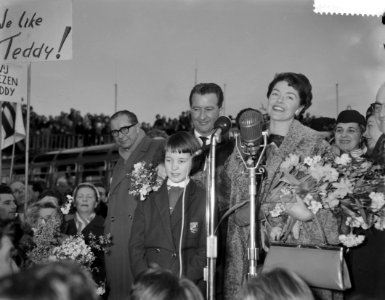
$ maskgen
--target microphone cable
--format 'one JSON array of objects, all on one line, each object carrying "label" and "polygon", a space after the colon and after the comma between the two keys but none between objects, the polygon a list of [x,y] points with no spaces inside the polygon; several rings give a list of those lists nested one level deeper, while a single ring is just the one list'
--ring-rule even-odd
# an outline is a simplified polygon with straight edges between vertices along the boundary
[{"label": "microphone cable", "polygon": [[179,243],[178,252],[179,250],[179,266],[180,264],[179,277],[181,278],[183,274],[183,269],[182,250],[182,246],[184,229],[185,219],[185,197],[187,186],[189,182],[189,178],[188,175],[185,179],[185,184],[182,196],[182,220]]}]

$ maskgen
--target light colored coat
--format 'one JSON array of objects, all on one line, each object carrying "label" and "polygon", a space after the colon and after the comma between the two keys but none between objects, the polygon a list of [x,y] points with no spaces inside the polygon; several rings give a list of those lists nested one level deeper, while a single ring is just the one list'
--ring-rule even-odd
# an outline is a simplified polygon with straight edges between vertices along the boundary
[{"label": "light colored coat", "polygon": [[[273,180],[278,180],[276,175],[281,164],[290,153],[296,154],[303,157],[317,155],[321,155],[327,150],[329,146],[316,131],[304,126],[298,121],[294,120],[290,127],[287,135],[284,139],[282,143],[278,148],[274,145],[267,145],[266,162],[267,177],[263,183],[263,190],[266,197],[260,196],[264,199],[256,199],[263,202],[262,211],[266,213],[275,206],[275,203],[271,203],[269,197],[271,184]],[[248,262],[247,251],[249,239],[249,230],[248,222],[239,222],[244,217],[248,218],[248,206],[244,206],[244,208],[229,216],[227,243],[226,248],[225,289],[224,291],[225,299],[235,299],[243,283],[245,282],[248,271]],[[245,201],[249,199],[249,172],[245,167],[239,156],[237,149],[236,148],[225,164],[225,171],[223,174],[224,190],[227,190],[228,207],[231,207],[238,203]],[[337,221],[329,212],[323,211],[318,213],[320,221],[323,226],[329,243],[333,244],[338,243],[338,228]],[[296,242],[301,243],[316,244],[321,242],[321,234],[313,221],[309,221],[300,228],[300,238]]]},{"label": "light colored coat", "polygon": [[126,163],[121,157],[114,168],[110,188],[108,204],[108,212],[105,223],[105,233],[111,233],[113,245],[110,249],[110,252],[105,256],[106,268],[107,282],[110,288],[109,300],[115,300],[128,299],[133,281],[133,277],[131,272],[128,248],[134,214],[137,205],[137,201],[133,195],[129,194],[130,183],[128,174],[132,172],[134,164],[141,161],[158,163],[163,159],[164,147],[164,140],[156,140],[145,136],[127,160]]}]

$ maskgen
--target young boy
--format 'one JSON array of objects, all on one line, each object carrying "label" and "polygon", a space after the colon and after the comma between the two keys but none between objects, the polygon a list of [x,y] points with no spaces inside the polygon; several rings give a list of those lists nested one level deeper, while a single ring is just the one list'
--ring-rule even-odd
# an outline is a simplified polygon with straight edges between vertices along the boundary
[{"label": "young boy", "polygon": [[189,178],[193,163],[195,154],[201,147],[193,135],[187,132],[178,132],[168,138],[165,148],[165,170],[168,178],[157,191],[150,194],[146,200],[139,202],[135,212],[129,249],[132,264],[131,269],[135,278],[143,271],[151,267],[158,266],[162,268],[171,270],[174,274],[186,277],[202,287],[203,270],[206,265],[206,239],[205,212],[205,189]]}]

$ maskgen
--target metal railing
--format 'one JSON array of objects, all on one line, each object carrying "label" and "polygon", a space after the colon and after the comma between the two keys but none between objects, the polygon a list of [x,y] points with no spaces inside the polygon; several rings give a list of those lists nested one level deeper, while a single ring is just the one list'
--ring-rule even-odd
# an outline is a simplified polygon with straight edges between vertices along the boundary
[{"label": "metal railing", "polygon": [[100,145],[109,143],[113,142],[111,135],[77,135],[55,134],[35,134],[30,137],[30,150],[34,152],[45,152],[64,149],[83,147],[89,146]]}]

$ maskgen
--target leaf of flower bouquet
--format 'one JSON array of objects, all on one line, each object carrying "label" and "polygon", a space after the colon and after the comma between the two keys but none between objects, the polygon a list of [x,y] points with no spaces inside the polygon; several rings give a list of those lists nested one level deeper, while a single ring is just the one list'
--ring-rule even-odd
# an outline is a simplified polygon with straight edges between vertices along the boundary
[{"label": "leaf of flower bouquet", "polygon": [[351,207],[350,203],[347,205],[343,203],[347,203],[347,201],[343,200],[345,201],[341,201],[340,207],[343,212],[347,215],[353,218],[355,218],[357,215],[355,211],[356,210],[349,208]]},{"label": "leaf of flower bouquet", "polygon": [[300,183],[300,181],[294,176],[288,172],[287,171],[283,171],[284,175],[281,179],[280,181],[293,185],[299,185]]},{"label": "leaf of flower bouquet", "polygon": [[[269,194],[268,197],[270,200],[270,202],[281,202],[282,198],[281,196],[284,194],[288,194],[291,198],[291,191],[287,189],[284,188],[285,183],[284,182],[280,182]],[[285,192],[286,191],[288,192]]]},{"label": "leaf of flower bouquet", "polygon": [[365,223],[368,224],[368,221],[367,216],[365,210],[364,210],[361,202],[356,198],[355,197],[355,201],[358,209]]}]

